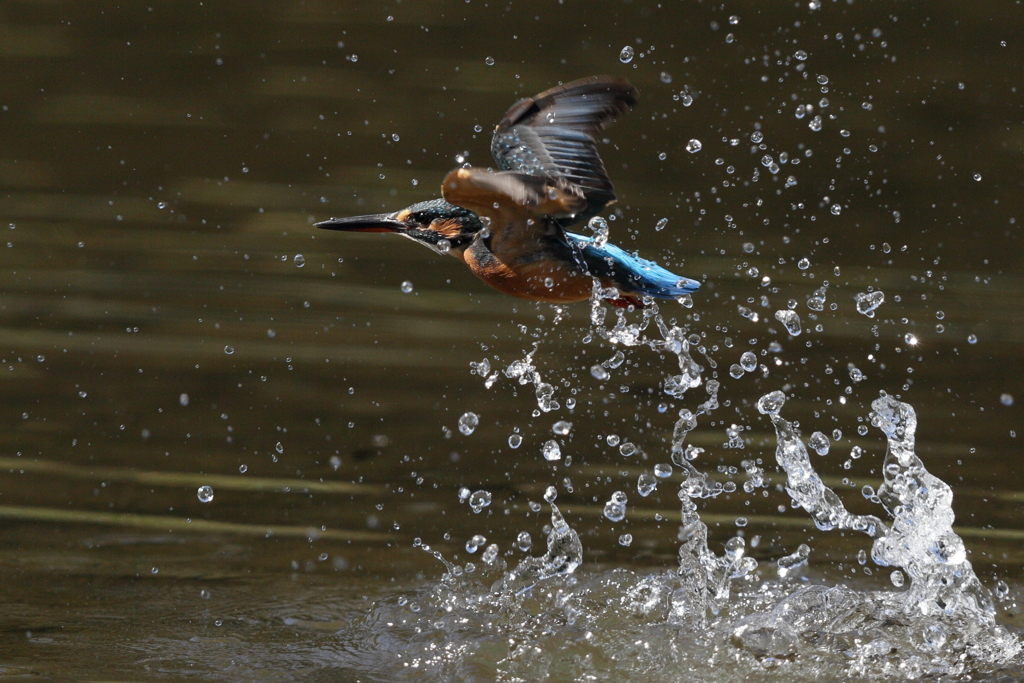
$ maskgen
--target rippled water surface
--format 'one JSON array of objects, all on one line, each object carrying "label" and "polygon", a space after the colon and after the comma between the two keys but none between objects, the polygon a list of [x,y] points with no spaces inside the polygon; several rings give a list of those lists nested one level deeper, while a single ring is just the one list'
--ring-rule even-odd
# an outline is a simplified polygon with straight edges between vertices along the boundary
[{"label": "rippled water surface", "polygon": [[[139,680],[696,680],[1021,679],[1024,478],[1020,475],[1024,289],[1021,248],[1024,6],[1010,2],[557,2],[79,2],[11,0],[0,5],[0,565],[0,678]],[[605,133],[599,147],[620,199],[608,212],[611,241],[703,283],[689,306],[662,301],[655,314],[520,302],[487,289],[457,262],[393,237],[316,231],[316,220],[395,209],[436,196],[442,177],[459,162],[488,167],[490,131],[510,103],[563,81],[600,73],[627,77],[641,92],[637,108]],[[918,465],[898,458],[879,412],[880,391],[914,409]],[[836,503],[853,518],[872,514],[908,546],[888,567],[866,529],[843,524]],[[821,516],[791,503],[801,483],[834,491]],[[884,490],[884,477],[914,479],[898,500]],[[781,390],[781,410],[757,410],[760,398]],[[775,457],[792,464],[811,441],[789,480]]]}]

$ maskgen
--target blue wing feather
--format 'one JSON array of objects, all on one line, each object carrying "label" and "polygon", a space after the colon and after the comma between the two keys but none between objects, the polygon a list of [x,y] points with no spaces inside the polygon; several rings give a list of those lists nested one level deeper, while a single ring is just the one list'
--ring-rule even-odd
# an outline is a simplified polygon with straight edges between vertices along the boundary
[{"label": "blue wing feather", "polygon": [[572,233],[566,235],[581,248],[584,259],[594,277],[609,279],[625,292],[633,292],[660,298],[676,298],[696,291],[701,286],[699,282],[673,273],[659,266],[655,263],[632,255],[617,246],[607,243],[602,246],[595,245],[593,239]]}]

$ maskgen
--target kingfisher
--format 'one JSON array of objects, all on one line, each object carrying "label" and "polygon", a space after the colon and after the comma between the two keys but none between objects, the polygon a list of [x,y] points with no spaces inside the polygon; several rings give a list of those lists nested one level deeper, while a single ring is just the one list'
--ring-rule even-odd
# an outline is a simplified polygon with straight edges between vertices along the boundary
[{"label": "kingfisher", "polygon": [[321,229],[361,232],[396,233],[463,262],[475,276],[499,292],[530,300],[560,304],[589,300],[597,279],[604,299],[619,307],[644,307],[644,298],[678,299],[699,289],[699,282],[678,275],[607,242],[607,229],[589,237],[566,231],[568,227],[588,222],[617,200],[593,136],[636,106],[637,90],[624,78],[596,76],[565,83],[515,103],[499,122],[492,137],[491,152],[498,169],[459,167],[448,173],[441,186],[442,198],[419,202],[396,212],[330,219],[316,224]]}]

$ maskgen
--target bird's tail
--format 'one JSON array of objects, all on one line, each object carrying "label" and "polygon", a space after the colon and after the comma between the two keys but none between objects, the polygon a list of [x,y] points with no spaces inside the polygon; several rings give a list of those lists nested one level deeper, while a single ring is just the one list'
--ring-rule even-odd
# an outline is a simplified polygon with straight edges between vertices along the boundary
[{"label": "bird's tail", "polygon": [[592,275],[612,282],[622,291],[652,296],[656,298],[673,299],[697,291],[700,286],[699,282],[673,273],[652,262],[633,255],[612,244],[597,246],[591,238],[569,233],[568,237],[581,247],[583,255]]}]

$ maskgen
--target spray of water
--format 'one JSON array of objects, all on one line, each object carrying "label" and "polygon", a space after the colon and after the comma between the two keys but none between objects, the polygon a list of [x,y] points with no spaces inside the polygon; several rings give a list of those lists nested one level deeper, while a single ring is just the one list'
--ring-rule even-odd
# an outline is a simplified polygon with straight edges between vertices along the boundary
[{"label": "spray of water", "polygon": [[[481,565],[448,563],[441,581],[421,587],[415,595],[383,601],[346,638],[365,639],[386,624],[400,652],[387,651],[402,664],[444,676],[510,680],[582,680],[615,670],[620,678],[654,681],[739,681],[771,671],[796,681],[957,676],[1012,661],[1022,650],[1017,638],[996,623],[992,599],[973,571],[962,540],[953,531],[952,493],[948,485],[929,473],[913,448],[917,421],[911,406],[883,393],[872,405],[870,421],[888,439],[881,486],[867,496],[884,517],[851,513],[815,470],[798,429],[782,416],[787,396],[780,390],[762,396],[755,407],[776,429],[776,460],[786,479],[784,490],[821,531],[856,531],[871,539],[871,557],[876,565],[894,570],[894,584],[909,579],[903,590],[858,590],[842,585],[813,585],[795,579],[812,552],[806,543],[777,560],[775,578],[760,572],[741,535],[728,539],[720,556],[708,546],[709,529],[700,516],[701,502],[736,490],[735,483],[713,481],[700,467],[703,451],[686,439],[718,406],[719,381],[708,378],[693,354],[715,367],[699,336],[665,321],[652,301],[639,313],[617,310],[611,322],[600,300],[608,294],[595,285],[587,343],[594,335],[619,348],[645,347],[674,359],[661,384],[665,393],[693,406],[679,410],[667,454],[682,476],[678,566],[651,574],[626,570],[576,573],[583,562],[583,544],[555,505],[553,487],[545,497],[552,510],[546,552],[509,569],[493,544],[481,557]],[[533,361],[537,345],[524,358],[509,364],[503,373],[508,379],[535,386],[538,410],[546,412],[559,409],[552,384],[544,382]],[[766,485],[764,473],[754,461],[744,461],[746,494]],[[689,394],[703,385],[705,397],[694,402]],[[488,388],[499,378],[496,372],[486,379]],[[820,449],[822,433],[811,438]]]}]

